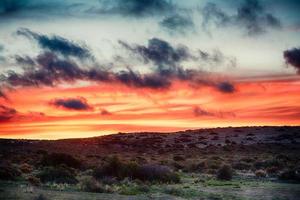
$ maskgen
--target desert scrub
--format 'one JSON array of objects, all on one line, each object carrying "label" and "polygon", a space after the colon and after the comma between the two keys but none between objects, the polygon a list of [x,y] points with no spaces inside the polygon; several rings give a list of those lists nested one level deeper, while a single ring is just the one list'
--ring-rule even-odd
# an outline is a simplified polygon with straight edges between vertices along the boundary
[{"label": "desert scrub", "polygon": [[267,175],[265,171],[260,169],[261,170],[256,170],[255,172],[255,176],[259,178],[263,178],[267,176]]},{"label": "desert scrub", "polygon": [[46,167],[36,176],[44,183],[48,182],[55,183],[62,183],[75,184],[78,182],[75,176],[75,174],[73,170],[69,169],[65,166],[60,166],[56,167]]},{"label": "desert scrub", "polygon": [[163,193],[175,196],[177,196],[185,198],[191,198],[199,196],[200,194],[197,190],[189,188],[188,189],[179,187],[181,188],[171,186],[167,186],[169,187],[164,188]]},{"label": "desert scrub", "polygon": [[30,165],[26,163],[24,163],[20,165],[19,168],[21,172],[27,174],[32,172],[33,171],[33,167]]},{"label": "desert scrub", "polygon": [[227,181],[231,180],[233,175],[233,171],[230,165],[223,165],[217,172],[217,179],[221,180],[225,180]]},{"label": "desert scrub", "polygon": [[93,175],[96,179],[100,180],[105,177],[114,177],[120,180],[127,178],[131,180],[137,179],[137,180],[153,182],[174,183],[180,182],[180,178],[178,174],[172,171],[169,167],[160,165],[152,165],[148,164],[144,165],[140,165],[134,162],[126,162],[122,161],[117,157],[112,157],[104,166],[98,168],[94,171]]},{"label": "desert scrub", "polygon": [[0,180],[17,180],[21,175],[21,173],[15,166],[8,162],[4,163],[1,163],[0,166]]},{"label": "desert scrub", "polygon": [[87,192],[102,193],[111,193],[112,191],[109,187],[108,185],[104,185],[92,177],[84,177],[79,183],[79,188],[83,191]]},{"label": "desert scrub", "polygon": [[40,186],[41,184],[41,183],[40,179],[34,176],[30,176],[25,180],[31,184],[29,185],[36,186]]},{"label": "desert scrub", "polygon": [[142,184],[138,184],[134,182],[129,182],[125,183],[121,183],[121,185],[119,185],[117,191],[119,194],[126,195],[136,195],[148,193],[150,192],[150,186]]},{"label": "desert scrub", "polygon": [[65,165],[69,167],[71,167],[77,169],[81,167],[82,165],[81,161],[68,154],[60,153],[53,153],[51,154],[45,154],[42,159],[40,164],[43,166],[56,166]]}]

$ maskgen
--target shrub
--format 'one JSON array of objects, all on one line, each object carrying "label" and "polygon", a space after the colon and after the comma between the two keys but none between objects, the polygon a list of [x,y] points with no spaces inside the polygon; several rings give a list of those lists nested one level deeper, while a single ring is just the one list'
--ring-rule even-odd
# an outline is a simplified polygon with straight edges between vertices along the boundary
[{"label": "shrub", "polygon": [[179,155],[175,155],[174,157],[173,155],[173,160],[176,161],[183,161],[186,159],[184,157]]},{"label": "shrub", "polygon": [[175,173],[169,168],[165,166],[159,165],[139,165],[136,163],[132,162],[128,162],[128,163],[120,161],[118,157],[111,157],[113,158],[109,159],[107,164],[100,168],[98,168],[94,171],[93,176],[97,179],[102,179],[105,177],[114,177],[120,180],[124,179],[125,178],[142,180],[143,181],[147,181],[170,182],[179,182],[180,179],[178,175]]},{"label": "shrub", "polygon": [[233,168],[239,170],[248,170],[253,166],[251,164],[241,161],[238,162],[233,164]]},{"label": "shrub", "polygon": [[135,174],[138,167],[138,164],[137,164],[133,162],[125,163],[121,161],[118,157],[114,156],[114,157],[109,158],[107,163],[102,167],[98,168],[94,171],[93,176],[99,179],[103,178],[104,177],[115,177],[119,179],[123,179],[126,177],[133,178],[134,173]]},{"label": "shrub", "polygon": [[106,191],[102,184],[100,184],[96,179],[89,177],[87,177],[83,179],[80,182],[80,186],[81,190],[86,191],[84,192],[89,192],[102,193]]},{"label": "shrub", "polygon": [[58,153],[54,153],[50,154],[45,154],[42,159],[41,164],[44,166],[54,166],[65,165],[69,167],[75,168],[77,169],[81,167],[82,165],[80,161],[72,156],[68,154]]},{"label": "shrub", "polygon": [[266,177],[266,172],[263,170],[256,170],[255,172],[255,176],[259,178],[263,178]]},{"label": "shrub", "polygon": [[148,181],[167,182],[171,182],[176,183],[180,182],[180,178],[179,175],[171,171],[167,166],[157,165],[141,165],[135,176],[135,178],[143,181]]},{"label": "shrub", "polygon": [[230,165],[223,165],[217,172],[217,179],[222,180],[231,180],[233,175],[233,171]]},{"label": "shrub", "polygon": [[22,173],[31,173],[33,171],[33,167],[30,165],[26,163],[24,163],[20,165],[19,168],[20,169]]},{"label": "shrub", "polygon": [[221,166],[222,162],[219,160],[207,160],[206,162],[207,168],[212,169],[219,169]]},{"label": "shrub", "polygon": [[300,171],[296,169],[290,169],[286,170],[281,173],[280,172],[279,179],[282,180],[287,181],[300,182]]},{"label": "shrub", "polygon": [[15,167],[12,164],[8,163],[4,163],[0,164],[0,180],[15,180],[19,177],[21,176],[21,172]]},{"label": "shrub", "polygon": [[31,185],[36,186],[40,186],[41,184],[41,182],[39,178],[33,176],[29,176],[27,179],[27,180]]},{"label": "shrub", "polygon": [[43,183],[47,182],[62,183],[75,184],[78,182],[73,171],[69,169],[64,166],[60,166],[58,167],[45,167],[42,172],[39,173],[38,176]]},{"label": "shrub", "polygon": [[276,167],[268,167],[270,168],[266,168],[268,169],[266,170],[268,175],[274,175],[278,173],[279,169]]},{"label": "shrub", "polygon": [[42,194],[38,195],[38,196],[33,199],[35,200],[47,200],[47,198]]}]

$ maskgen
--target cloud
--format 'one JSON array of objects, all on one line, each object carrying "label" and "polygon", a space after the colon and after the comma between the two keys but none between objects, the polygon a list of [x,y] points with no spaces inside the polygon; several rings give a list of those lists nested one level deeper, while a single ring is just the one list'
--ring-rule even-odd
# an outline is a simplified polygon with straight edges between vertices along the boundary
[{"label": "cloud", "polygon": [[[147,46],[139,45],[131,45],[120,40],[120,44],[131,53],[131,56],[139,57],[143,63],[150,63],[154,65],[150,72],[144,73],[140,73],[129,67],[125,70],[119,71],[94,65],[93,66],[83,65],[77,59],[72,59],[68,56],[60,56],[58,52],[54,51],[46,50],[36,57],[32,58],[28,56],[15,56],[16,63],[22,66],[23,71],[19,72],[11,70],[0,75],[1,85],[14,88],[19,87],[34,87],[49,86],[53,87],[63,83],[73,83],[79,80],[92,82],[116,83],[136,88],[167,89],[171,86],[173,81],[180,80],[194,84],[212,87],[222,92],[228,93],[234,91],[234,86],[224,86],[218,81],[210,80],[203,71],[202,69],[183,69],[182,62],[192,60],[198,62],[201,60],[208,63],[213,62],[220,64],[226,59],[221,52],[210,54],[203,51],[199,54],[192,54],[190,50],[184,45],[173,46],[166,41],[157,38],[149,39]],[[130,66],[130,63],[123,65]]]},{"label": "cloud", "polygon": [[168,88],[171,84],[172,83],[168,80],[164,78],[159,75],[155,74],[146,74],[142,75],[138,73],[136,73],[129,69],[128,71],[120,71],[122,72],[116,74],[116,79],[120,82],[128,86],[130,86],[140,88],[150,88],[155,89],[164,88]]},{"label": "cloud", "polygon": [[17,112],[14,108],[7,107],[3,105],[0,105],[0,122],[8,121],[9,120],[14,117],[16,117],[14,116],[18,113]]},{"label": "cloud", "polygon": [[161,26],[166,29],[171,33],[177,32],[178,33],[184,34],[189,30],[194,28],[194,24],[192,19],[190,18],[192,17],[177,14],[173,14],[173,15],[166,17],[160,22],[160,26]]},{"label": "cloud", "polygon": [[223,118],[230,117],[228,118],[236,117],[235,113],[231,112],[214,111],[210,110],[211,111],[208,111],[198,106],[195,106],[193,109],[193,113],[195,117],[208,117]]},{"label": "cloud", "polygon": [[267,12],[266,8],[257,0],[244,0],[242,4],[236,9],[236,14],[231,15],[226,13],[221,9],[214,3],[207,3],[202,10],[203,21],[202,25],[206,30],[210,24],[214,24],[218,27],[228,26],[229,25],[233,25],[238,27],[244,29],[247,35],[252,36],[264,33],[269,29],[278,29],[282,27],[280,20],[272,14]]},{"label": "cloud", "polygon": [[7,98],[7,97],[3,91],[1,89],[0,92],[0,98],[8,99]]},{"label": "cloud", "polygon": [[55,99],[50,102],[50,105],[52,105],[56,107],[61,108],[68,110],[85,111],[92,110],[92,108],[87,102],[85,98],[79,97],[77,98],[73,98],[59,99]]},{"label": "cloud", "polygon": [[[202,69],[184,69],[182,66],[182,62],[192,60],[198,62],[202,61],[204,63],[203,65],[209,64],[210,65],[220,65],[226,63],[231,66],[235,66],[236,62],[234,58],[228,58],[219,51],[215,51],[211,54],[207,52],[199,50],[199,54],[194,55],[187,47],[183,45],[179,45],[178,47],[174,47],[166,41],[157,38],[153,38],[148,41],[148,46],[138,45],[131,45],[123,41],[118,41],[121,45],[132,53],[142,58],[145,64],[150,63],[154,64],[154,71],[156,83],[162,84],[169,87],[170,83],[166,81],[172,79],[177,79],[190,82],[194,84],[200,85],[204,85],[214,87],[220,91],[226,93],[235,92],[233,84],[223,82],[219,83],[208,78]],[[125,78],[126,77],[133,77],[129,80],[135,80],[136,85],[143,85],[142,81],[130,74],[126,74]],[[165,82],[160,82],[163,80]]]},{"label": "cloud", "polygon": [[75,42],[67,40],[67,39],[55,35],[50,37],[48,36],[36,33],[30,30],[25,28],[22,28],[17,31],[17,35],[21,35],[26,37],[27,38],[36,40],[41,48],[54,52],[59,53],[64,56],[74,56],[82,59],[86,58],[90,58],[92,57],[90,52],[86,46],[77,44]]},{"label": "cloud", "polygon": [[26,0],[3,0],[1,1],[0,2],[0,14],[7,14],[11,13],[16,12],[23,9],[28,6],[28,2],[30,1]]},{"label": "cloud", "polygon": [[112,113],[105,109],[102,109],[101,111],[101,115],[111,115]]},{"label": "cloud", "polygon": [[287,50],[283,52],[284,60],[285,58],[286,63],[292,66],[296,69],[298,74],[300,74],[300,48],[292,48],[294,49]]},{"label": "cloud", "polygon": [[194,115],[198,117],[201,116],[215,116],[215,114],[207,111],[197,106],[196,105],[193,109],[193,111]]},{"label": "cloud", "polygon": [[130,45],[123,41],[119,41],[120,44],[128,50],[137,55],[141,56],[146,64],[150,62],[154,63],[157,67],[157,71],[162,75],[166,75],[173,72],[176,68],[182,61],[187,60],[191,58],[191,55],[187,47],[183,46],[175,47],[171,46],[168,42],[157,38],[153,38],[148,41],[148,46],[138,45]]},{"label": "cloud", "polygon": [[88,11],[89,12],[93,12],[103,14],[119,14],[125,16],[137,17],[141,17],[157,15],[161,15],[167,13],[168,13],[175,9],[175,6],[168,0],[125,0],[127,1],[121,0],[102,0],[101,2],[100,0],[101,8],[93,8]]},{"label": "cloud", "polygon": [[235,92],[235,88],[233,84],[228,82],[222,82],[217,84],[217,88],[224,93],[231,93]]}]

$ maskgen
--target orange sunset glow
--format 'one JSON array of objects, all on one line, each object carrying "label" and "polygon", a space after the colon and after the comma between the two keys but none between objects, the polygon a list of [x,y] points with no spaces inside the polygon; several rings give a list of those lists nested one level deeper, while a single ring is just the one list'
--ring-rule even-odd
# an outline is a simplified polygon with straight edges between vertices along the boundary
[{"label": "orange sunset glow", "polygon": [[[8,138],[40,138],[55,139],[60,138],[87,137],[120,132],[127,132],[156,131],[161,132],[174,131],[204,127],[280,125],[296,125],[300,123],[300,91],[299,86],[300,82],[293,77],[289,79],[274,81],[267,80],[242,81],[236,82],[236,92],[232,94],[225,94],[208,87],[192,88],[185,82],[177,82],[173,84],[172,88],[159,90],[143,89],[134,89],[126,86],[105,84],[83,86],[74,88],[70,86],[55,88],[48,87],[40,88],[27,88],[10,91],[7,95],[9,100],[2,99],[0,104],[10,107],[14,107],[18,112],[8,119],[1,119],[0,130],[1,137]],[[51,105],[50,101],[58,96],[68,98],[79,97],[86,100],[91,108],[83,111],[60,108]]]}]

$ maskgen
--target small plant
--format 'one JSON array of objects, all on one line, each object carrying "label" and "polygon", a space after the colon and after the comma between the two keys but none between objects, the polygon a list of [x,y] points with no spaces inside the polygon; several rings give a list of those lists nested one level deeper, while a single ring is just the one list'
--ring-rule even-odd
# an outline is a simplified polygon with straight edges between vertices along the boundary
[{"label": "small plant", "polygon": [[40,186],[41,184],[41,182],[39,178],[33,176],[29,176],[27,179],[28,182],[33,186]]},{"label": "small plant", "polygon": [[46,167],[38,174],[38,178],[44,183],[47,182],[58,183],[62,183],[75,184],[78,182],[73,171],[64,166],[61,166],[57,167]]},{"label": "small plant", "polygon": [[279,178],[281,180],[287,181],[298,182],[296,183],[300,182],[300,171],[299,171],[296,169],[290,169],[286,170],[280,173]]},{"label": "small plant", "polygon": [[38,196],[33,199],[35,200],[49,200],[42,194],[38,195]]},{"label": "small plant", "polygon": [[0,166],[0,180],[15,180],[22,175],[21,174],[21,173],[16,167],[9,163],[2,163]]},{"label": "small plant", "polygon": [[142,181],[146,181],[169,182],[179,182],[180,180],[179,176],[175,173],[169,168],[165,166],[161,165],[140,165],[134,162],[125,162],[121,161],[118,157],[112,157],[112,158],[108,160],[107,164],[102,167],[95,169],[93,175],[94,177],[99,180],[103,179],[105,177],[114,177],[120,180],[122,180],[125,178],[133,179],[137,179]]},{"label": "small plant", "polygon": [[65,165],[69,167],[71,167],[77,169],[81,167],[82,165],[82,164],[79,160],[68,154],[60,153],[53,153],[51,154],[45,154],[42,159],[41,161],[41,165],[46,166],[54,166]]},{"label": "small plant", "polygon": [[233,171],[230,165],[223,165],[217,172],[217,179],[221,180],[225,180],[227,181],[231,180],[233,175]]},{"label": "small plant", "polygon": [[182,156],[178,155],[174,155],[173,158],[174,161],[183,161],[186,159]]},{"label": "small plant", "polygon": [[19,168],[20,169],[22,173],[27,173],[25,174],[30,173],[33,171],[33,167],[30,165],[26,163],[24,163],[20,165]]},{"label": "small plant", "polygon": [[255,176],[259,178],[263,178],[266,177],[266,172],[263,170],[256,170],[255,172]]},{"label": "small plant", "polygon": [[106,191],[103,185],[95,179],[91,177],[87,177],[83,179],[79,182],[81,190],[86,191],[84,192],[89,192],[102,193]]}]

